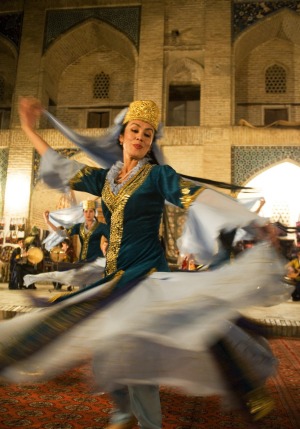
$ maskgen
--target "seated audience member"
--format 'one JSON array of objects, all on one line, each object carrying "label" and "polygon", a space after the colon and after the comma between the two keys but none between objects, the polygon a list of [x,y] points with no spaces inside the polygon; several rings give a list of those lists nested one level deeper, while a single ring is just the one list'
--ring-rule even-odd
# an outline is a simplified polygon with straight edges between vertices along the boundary
[{"label": "seated audience member", "polygon": [[11,255],[10,262],[10,271],[8,288],[11,289],[22,289],[23,284],[19,280],[18,270],[16,268],[16,264],[21,261],[24,254],[25,254],[24,240],[25,239],[21,238],[17,240],[17,247],[13,251]]},{"label": "seated audience member", "polygon": [[61,246],[61,248],[64,255],[63,260],[63,262],[68,263],[72,263],[76,262],[77,259],[75,253],[71,240],[67,238],[66,238],[62,241]]},{"label": "seated audience member", "polygon": [[294,302],[295,301],[299,301],[300,299],[300,247],[298,247],[296,253],[296,257],[290,261],[286,264],[287,273],[287,277],[288,277],[293,280],[294,286],[295,284],[295,289],[291,295]]},{"label": "seated audience member", "polygon": [[[72,243],[72,241],[68,238],[66,238],[61,242],[60,247],[61,248],[59,261],[57,264],[57,270],[60,271],[68,270],[73,268],[72,265],[77,260],[74,249]],[[57,282],[53,282],[53,285],[56,290],[60,290],[62,287],[62,283]]]},{"label": "seated audience member", "polygon": [[[31,245],[33,240],[27,240],[28,244],[30,242],[27,250],[25,245],[26,239],[21,238],[17,241],[18,246],[12,253],[10,261],[10,268],[9,289],[27,289],[27,288],[24,284],[24,276],[28,274],[33,274],[37,273],[37,264],[33,262],[30,262],[30,258],[28,258],[28,254],[29,250],[33,248]],[[28,289],[36,289],[35,284],[31,284]]]}]

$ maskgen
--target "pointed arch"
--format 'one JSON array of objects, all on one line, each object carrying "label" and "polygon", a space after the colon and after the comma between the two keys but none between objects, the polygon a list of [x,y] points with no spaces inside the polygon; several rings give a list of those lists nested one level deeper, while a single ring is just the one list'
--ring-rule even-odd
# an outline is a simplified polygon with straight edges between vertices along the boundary
[{"label": "pointed arch", "polygon": [[[293,105],[300,95],[294,79],[297,67],[297,53],[300,47],[300,15],[288,9],[283,9],[268,16],[241,33],[234,43],[235,83],[235,121],[237,125],[242,118],[258,126],[266,125],[279,119],[291,121],[295,121],[299,114],[297,106]],[[285,78],[281,80],[280,91],[272,85],[272,90],[266,91],[266,70],[276,62],[278,58],[282,59],[277,66],[285,68]]]},{"label": "pointed arch", "polygon": [[68,31],[59,36],[56,40],[45,53],[42,59],[42,80],[41,85],[45,97],[46,91],[55,102],[59,93],[58,86],[62,75],[69,66],[75,63],[79,59],[96,52],[103,52],[106,56],[115,54],[114,55],[124,59],[135,66],[137,59],[137,50],[131,41],[121,32],[112,26],[97,19],[91,18],[73,27]]},{"label": "pointed arch", "polygon": [[2,88],[3,96],[0,101],[6,104],[11,105],[11,100],[15,84],[17,67],[18,55],[16,48],[14,44],[4,37],[0,35],[0,76],[2,77],[2,81],[3,89]]},{"label": "pointed arch", "polygon": [[293,44],[300,44],[300,18],[299,14],[288,9],[283,9],[263,19],[258,23],[250,27],[239,35],[234,44],[234,54],[236,67],[249,55],[249,53],[252,51],[258,46],[272,39],[278,38],[289,41]]},{"label": "pointed arch", "polygon": [[188,84],[196,83],[200,84],[203,80],[204,74],[204,69],[202,65],[193,60],[189,58],[183,58],[172,63],[166,68],[166,72],[167,86],[170,82],[183,83],[190,83]]}]

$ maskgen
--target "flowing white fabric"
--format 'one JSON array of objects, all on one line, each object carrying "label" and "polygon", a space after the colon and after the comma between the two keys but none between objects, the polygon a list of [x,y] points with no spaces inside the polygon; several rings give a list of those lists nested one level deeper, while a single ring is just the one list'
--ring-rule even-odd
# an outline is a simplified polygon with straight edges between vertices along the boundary
[{"label": "flowing white fabric", "polygon": [[[223,380],[218,371],[208,348],[221,336],[227,337],[234,347],[243,353],[252,368],[257,368],[258,377],[264,379],[276,371],[276,361],[268,349],[235,327],[231,322],[238,317],[237,311],[252,305],[274,305],[288,299],[290,293],[289,286],[282,282],[284,267],[283,262],[268,244],[263,243],[242,253],[237,262],[211,272],[178,273],[155,273],[148,277],[121,298],[77,325],[71,330],[60,336],[29,358],[8,367],[0,374],[7,379],[16,382],[30,382],[48,379],[77,364],[87,357],[93,356],[97,375],[97,380],[102,389],[108,391],[115,388],[117,383],[153,383],[174,385],[181,387],[187,391],[203,395],[224,392]],[[51,307],[32,314],[25,314],[0,323],[0,353],[12,336],[17,339],[18,331],[23,332],[26,327],[31,332],[32,327],[46,316],[73,303],[86,302],[90,296],[98,297],[106,295],[114,281],[102,285],[73,296]]]},{"label": "flowing white fabric", "polygon": [[50,147],[49,147],[41,158],[39,175],[39,179],[43,180],[43,182],[51,188],[56,189],[63,193],[68,193],[70,190],[69,184],[69,180],[76,175],[79,171],[85,167],[86,165],[78,162],[64,157]]},{"label": "flowing white fabric", "polygon": [[59,229],[56,231],[51,231],[47,237],[43,240],[43,244],[46,250],[49,251],[54,247],[60,244],[67,236],[67,234],[65,230],[59,230]]},{"label": "flowing white fabric", "polygon": [[235,199],[231,197],[212,189],[208,188],[201,192],[189,208],[186,221],[182,235],[177,241],[178,248],[181,254],[193,254],[198,263],[209,264],[216,251],[216,245],[217,239],[221,230],[228,231],[238,228],[242,228],[248,232],[255,231],[255,226],[263,226],[269,221],[248,210],[245,206]]},{"label": "flowing white fabric", "polygon": [[[67,126],[55,117],[49,112],[45,110],[43,112],[50,123],[66,137],[86,153],[103,168],[110,168],[114,163],[123,159],[123,152],[121,148],[118,144],[118,140],[123,126],[123,121],[129,108],[125,108],[114,118],[114,125],[108,129],[104,135],[99,135],[95,137],[91,137],[79,134]],[[152,148],[157,160],[161,165],[167,163],[157,143],[157,141],[163,136],[163,124],[160,123],[153,142],[152,143]]]},{"label": "flowing white fabric", "polygon": [[[50,212],[49,217],[50,222],[56,227],[60,227],[69,228],[78,223],[84,223],[83,204],[82,202],[78,205]],[[49,234],[43,241],[46,250],[49,251],[54,247],[61,243],[67,236],[67,232],[64,230],[58,229],[56,230],[51,230]]]},{"label": "flowing white fabric", "polygon": [[[63,227],[67,229],[79,223],[83,223],[85,220],[83,212],[83,202],[80,202],[78,205],[49,212],[49,219],[52,224],[57,227]],[[43,243],[47,251],[49,251],[60,243],[68,236],[65,230],[59,229],[55,231],[51,230],[50,234],[43,240]],[[97,202],[95,201],[96,206],[97,208]]]},{"label": "flowing white fabric", "polygon": [[55,271],[42,273],[34,275],[29,274],[29,275],[24,276],[24,283],[26,287],[34,283],[42,282],[46,282],[48,281],[61,283],[65,285],[69,285],[83,287],[94,283],[102,278],[105,269],[106,259],[98,257],[95,261],[86,263],[81,267],[64,271]]},{"label": "flowing white fabric", "polygon": [[84,221],[83,206],[83,202],[81,202],[81,203],[75,206],[69,207],[54,211],[51,211],[49,215],[49,220],[57,227],[63,226],[65,228],[69,228],[78,223],[83,223]]}]

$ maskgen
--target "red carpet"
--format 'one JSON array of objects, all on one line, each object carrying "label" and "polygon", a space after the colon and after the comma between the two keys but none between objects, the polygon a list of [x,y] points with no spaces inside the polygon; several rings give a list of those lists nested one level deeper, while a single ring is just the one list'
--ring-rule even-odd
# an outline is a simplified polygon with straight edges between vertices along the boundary
[{"label": "red carpet", "polygon": [[[40,385],[28,385],[24,386],[0,384],[0,429],[15,429],[19,428],[36,429],[101,429],[105,428],[109,420],[112,404],[108,395],[91,395],[92,381],[90,365],[86,364],[76,370],[63,375],[50,382]],[[280,363],[278,375],[268,382],[268,389],[275,401],[275,408],[269,415],[255,423],[248,423],[239,411],[229,412],[222,409],[220,398],[216,397],[190,397],[177,393],[171,389],[161,387],[161,397],[163,413],[163,429],[225,429],[229,428],[244,429],[300,429],[300,340],[294,339],[272,339],[270,343],[273,350]]]}]

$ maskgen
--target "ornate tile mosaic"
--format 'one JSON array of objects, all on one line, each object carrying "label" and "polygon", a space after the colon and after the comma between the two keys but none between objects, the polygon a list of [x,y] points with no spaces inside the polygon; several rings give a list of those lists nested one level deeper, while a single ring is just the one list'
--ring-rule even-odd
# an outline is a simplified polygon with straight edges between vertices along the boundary
[{"label": "ornate tile mosaic", "polygon": [[260,20],[271,14],[280,10],[280,9],[287,8],[292,10],[296,12],[300,12],[300,0],[292,0],[258,1],[249,0],[247,1],[235,0],[233,6],[233,32],[234,38],[241,32],[253,24],[257,23]]},{"label": "ornate tile mosaic", "polygon": [[92,18],[99,19],[112,25],[123,33],[133,42],[138,50],[139,44],[140,22],[140,6],[133,6],[131,7],[92,8],[63,10],[51,10],[47,11],[46,23],[44,39],[44,50],[61,34],[74,26],[87,19]]},{"label": "ornate tile mosaic", "polygon": [[4,202],[4,198],[6,183],[7,174],[8,162],[8,149],[5,148],[0,150],[0,214],[1,216],[3,212]]},{"label": "ornate tile mosaic", "polygon": [[242,185],[258,173],[265,169],[282,161],[291,160],[299,164],[300,165],[300,146],[289,146],[275,147],[277,146],[263,147],[258,146],[256,147],[233,147],[231,150],[232,174],[232,183]]},{"label": "ornate tile mosaic", "polygon": [[23,17],[23,13],[10,13],[8,14],[0,14],[0,33],[6,38],[13,42],[17,49],[19,48],[21,36],[22,28]]}]

